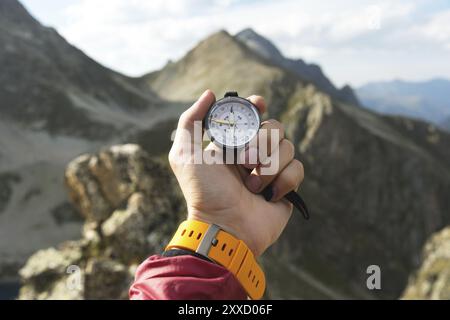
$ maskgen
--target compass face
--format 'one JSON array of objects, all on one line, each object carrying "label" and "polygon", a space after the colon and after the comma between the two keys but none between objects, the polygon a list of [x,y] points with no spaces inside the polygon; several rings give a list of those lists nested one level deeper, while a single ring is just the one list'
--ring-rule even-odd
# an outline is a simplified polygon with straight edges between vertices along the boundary
[{"label": "compass face", "polygon": [[255,106],[247,100],[239,97],[226,97],[216,102],[211,108],[206,119],[206,126],[207,132],[212,141],[222,146],[229,148],[240,148],[244,146],[255,137],[259,129],[260,123],[259,113]]}]

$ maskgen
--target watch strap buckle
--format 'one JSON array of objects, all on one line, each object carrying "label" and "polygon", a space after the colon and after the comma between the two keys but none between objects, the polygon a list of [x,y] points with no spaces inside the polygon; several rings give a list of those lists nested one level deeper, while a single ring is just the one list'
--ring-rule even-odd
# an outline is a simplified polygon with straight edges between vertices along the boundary
[{"label": "watch strap buckle", "polygon": [[220,227],[214,224],[210,224],[199,245],[195,252],[204,256],[208,257],[211,246],[216,245],[217,243],[216,234],[220,231]]}]

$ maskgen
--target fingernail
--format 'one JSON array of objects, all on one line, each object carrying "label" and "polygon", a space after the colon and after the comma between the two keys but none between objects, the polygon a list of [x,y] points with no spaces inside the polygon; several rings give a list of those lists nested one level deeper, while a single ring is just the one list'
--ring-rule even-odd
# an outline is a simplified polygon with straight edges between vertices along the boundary
[{"label": "fingernail", "polygon": [[277,188],[273,186],[271,187],[272,193],[272,195],[270,199],[272,202],[275,198],[276,200],[277,194]]},{"label": "fingernail", "polygon": [[271,186],[269,186],[265,188],[261,193],[265,199],[266,201],[270,201],[273,197],[274,194],[273,189]]},{"label": "fingernail", "polygon": [[262,184],[261,178],[259,176],[253,175],[249,175],[247,178],[246,184],[250,191],[254,192],[254,193],[258,192]]}]

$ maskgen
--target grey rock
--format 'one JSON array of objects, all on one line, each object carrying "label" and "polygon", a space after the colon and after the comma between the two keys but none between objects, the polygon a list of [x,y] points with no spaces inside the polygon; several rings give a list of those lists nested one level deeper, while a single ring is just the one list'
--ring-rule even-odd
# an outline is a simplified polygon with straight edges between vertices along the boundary
[{"label": "grey rock", "polygon": [[52,248],[41,250],[31,256],[24,267],[18,272],[21,278],[22,284],[19,295],[19,299],[78,299],[82,297],[79,290],[71,290],[67,285],[73,275],[68,272],[68,267],[73,266],[80,267],[82,264],[84,247],[86,246],[86,242],[82,240],[74,242],[67,242],[61,245],[58,249]]},{"label": "grey rock", "polygon": [[69,164],[65,173],[66,184],[69,190],[69,195],[73,204],[75,205],[84,218],[90,221],[100,222],[106,219],[111,213],[113,209],[108,201],[103,194],[101,188],[90,171],[89,163],[92,158],[88,155],[84,155],[77,158]]},{"label": "grey rock", "polygon": [[[168,168],[154,160],[138,146],[129,144],[113,146],[102,150],[96,155],[83,155],[73,160],[68,166],[66,172],[66,179],[72,199],[85,219],[81,240],[65,243],[58,249],[52,248],[39,251],[30,258],[20,272],[23,285],[20,292],[19,299],[125,299],[137,265],[150,255],[160,251],[169,240],[185,209],[184,203],[173,178],[168,174]],[[68,285],[76,280],[76,275],[67,273],[67,267],[75,265],[80,269],[80,288],[75,290]]]},{"label": "grey rock", "polygon": [[120,263],[110,259],[103,259],[93,258],[88,260],[86,270],[85,268],[84,283],[84,299],[128,299],[128,290],[132,281],[134,276],[128,267]]},{"label": "grey rock", "polygon": [[415,299],[450,300],[450,226],[436,233],[429,239],[424,247],[421,265],[412,277],[411,275],[407,288],[401,297],[404,299]]}]

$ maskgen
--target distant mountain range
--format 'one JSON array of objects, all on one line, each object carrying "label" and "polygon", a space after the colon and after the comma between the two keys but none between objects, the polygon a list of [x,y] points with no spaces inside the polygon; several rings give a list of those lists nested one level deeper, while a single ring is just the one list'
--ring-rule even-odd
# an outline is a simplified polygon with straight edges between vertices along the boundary
[{"label": "distant mountain range", "polygon": [[357,94],[363,105],[372,110],[382,113],[389,114],[402,115],[428,121],[447,129],[450,129],[450,81],[445,79],[432,79],[432,80],[420,82],[412,82],[399,80],[369,83],[357,89]]},{"label": "distant mountain range", "polygon": [[[234,36],[225,31],[216,32],[199,43],[182,58],[140,78],[130,78],[103,67],[69,44],[54,29],[42,27],[16,0],[0,0],[0,108],[2,116],[0,122],[0,272],[2,266],[22,263],[31,252],[80,235],[80,222],[67,200],[63,186],[64,166],[74,156],[117,142],[140,142],[153,156],[170,146],[170,134],[180,113],[208,87],[219,97],[229,90],[237,90],[242,97],[256,93],[265,96],[269,107],[269,116],[278,118],[285,124],[286,134],[295,144],[297,155],[305,164],[306,178],[300,190],[311,209],[312,219],[306,222],[294,214],[285,233],[263,258],[269,284],[268,297],[275,298],[393,298],[400,295],[406,284],[410,272],[416,265],[423,244],[431,233],[450,223],[448,190],[450,190],[450,135],[423,122],[403,117],[384,116],[360,107],[350,87],[337,89],[316,66],[285,58],[271,42],[249,29]],[[383,291],[368,291],[366,285],[366,267],[372,264],[380,265],[383,273]]]}]

